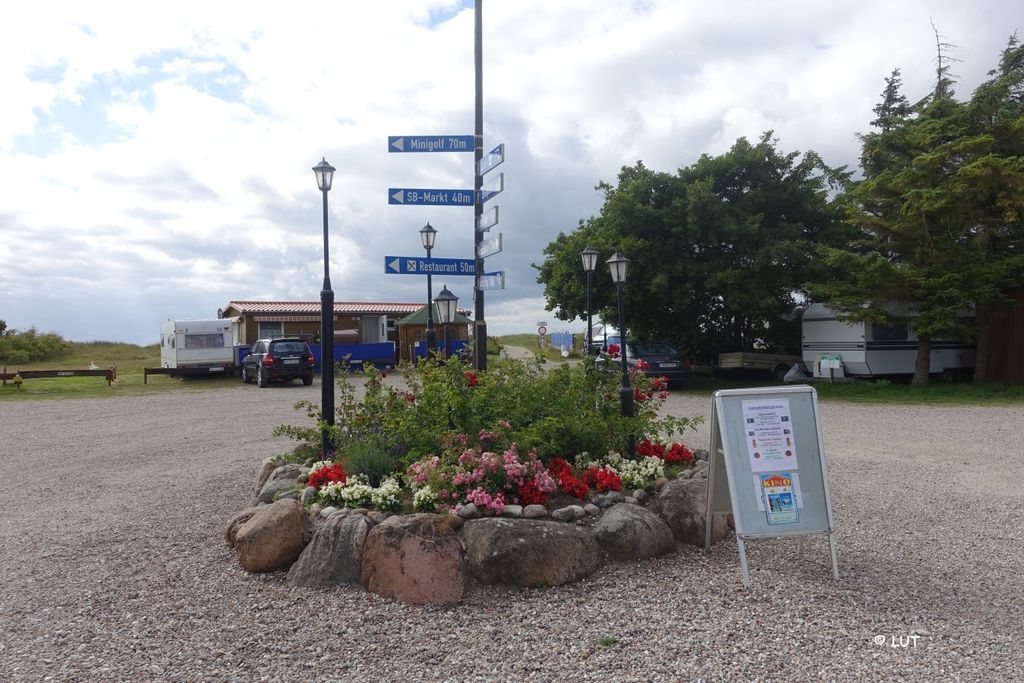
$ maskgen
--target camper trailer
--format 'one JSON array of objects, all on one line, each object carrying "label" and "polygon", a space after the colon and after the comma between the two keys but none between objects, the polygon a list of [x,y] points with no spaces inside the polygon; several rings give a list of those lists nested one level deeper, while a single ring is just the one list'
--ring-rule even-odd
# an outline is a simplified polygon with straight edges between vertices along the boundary
[{"label": "camper trailer", "polygon": [[176,375],[222,373],[229,374],[235,372],[234,344],[237,333],[237,322],[230,319],[210,319],[206,320],[167,320],[161,323],[160,334],[161,364],[163,368],[173,370],[165,374]]},{"label": "camper trailer", "polygon": [[[839,320],[836,313],[820,304],[812,304],[804,311],[802,319],[802,356],[805,365],[815,377],[844,376],[867,377],[905,375],[913,375],[918,347],[918,339],[906,323],[884,325],[868,322],[847,323]],[[971,345],[950,340],[933,339],[930,360],[930,373],[967,374],[973,369],[975,361],[975,347]]]}]

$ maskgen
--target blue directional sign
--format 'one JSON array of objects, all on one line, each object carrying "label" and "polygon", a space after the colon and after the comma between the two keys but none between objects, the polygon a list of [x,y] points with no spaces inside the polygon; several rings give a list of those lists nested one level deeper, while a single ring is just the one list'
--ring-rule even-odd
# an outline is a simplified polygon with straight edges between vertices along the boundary
[{"label": "blue directional sign", "polygon": [[449,152],[474,152],[475,135],[427,135],[425,136],[388,136],[388,153]]},{"label": "blue directional sign", "polygon": [[504,162],[504,143],[501,143],[484,156],[479,163],[478,171],[481,176]]},{"label": "blue directional sign", "polygon": [[385,274],[436,275],[469,276],[475,275],[475,259],[428,258],[413,256],[385,256]]},{"label": "blue directional sign", "polygon": [[498,223],[499,217],[499,207],[495,205],[477,217],[477,231],[481,232],[485,232]]},{"label": "blue directional sign", "polygon": [[453,206],[473,206],[474,190],[466,189],[429,189],[407,188],[388,188],[388,203],[392,205],[430,205]]},{"label": "blue directional sign", "polygon": [[501,290],[505,289],[505,271],[498,271],[489,273],[483,273],[478,281],[478,288],[481,290]]},{"label": "blue directional sign", "polygon": [[504,190],[504,173],[500,173],[496,176],[494,176],[480,189],[480,202],[483,203],[491,199]]}]

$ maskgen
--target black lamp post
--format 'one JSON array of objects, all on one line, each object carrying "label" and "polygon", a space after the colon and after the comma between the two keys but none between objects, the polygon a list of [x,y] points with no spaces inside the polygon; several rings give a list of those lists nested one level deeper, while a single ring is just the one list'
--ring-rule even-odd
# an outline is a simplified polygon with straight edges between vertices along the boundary
[{"label": "black lamp post", "polygon": [[[331,188],[335,169],[323,159],[314,169],[318,187],[322,191],[323,203],[324,278],[321,293],[321,373],[322,395],[322,413],[328,427],[334,426],[334,322],[333,318],[334,294],[331,285],[329,273],[328,208],[327,195]],[[327,460],[333,453],[333,447],[327,427],[322,430],[322,449],[321,460]]]},{"label": "black lamp post", "polygon": [[450,355],[450,343],[449,330],[450,326],[455,320],[457,309],[458,297],[444,286],[442,290],[434,300],[437,306],[439,312],[439,316],[443,325],[444,345],[444,354],[446,358]]},{"label": "black lamp post", "polygon": [[[427,323],[425,332],[426,354],[428,360],[435,350],[436,340],[435,331],[433,325],[432,279],[429,270],[427,276]],[[420,231],[421,241],[426,251],[428,260],[429,259],[436,240],[436,235],[437,231],[428,222]]]},{"label": "black lamp post", "polygon": [[592,275],[596,267],[599,251],[588,245],[580,254],[583,262],[583,266],[586,273],[587,323],[586,348],[586,355],[589,356],[592,352],[592,346],[593,342],[592,333],[592,304],[591,293]]},{"label": "black lamp post", "polygon": [[[618,251],[606,262],[609,266],[613,282],[616,284],[618,309],[618,323],[620,335],[620,347],[622,376],[620,392],[620,402],[621,416],[632,417],[634,413],[634,397],[629,378],[626,354],[626,328],[624,320],[623,288],[626,281],[629,259],[624,256]],[[629,434],[627,438],[627,452],[631,457],[634,452],[633,435]]]}]

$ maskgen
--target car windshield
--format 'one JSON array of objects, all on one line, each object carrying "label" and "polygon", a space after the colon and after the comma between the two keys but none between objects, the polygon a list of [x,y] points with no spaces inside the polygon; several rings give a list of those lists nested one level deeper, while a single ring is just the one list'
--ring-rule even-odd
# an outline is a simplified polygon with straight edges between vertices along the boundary
[{"label": "car windshield", "polygon": [[656,355],[676,355],[675,349],[668,345],[663,343],[635,343],[633,347],[635,354],[640,357]]},{"label": "car windshield", "polygon": [[276,353],[306,353],[306,343],[299,341],[282,341],[280,342],[273,342],[271,345],[271,352]]}]

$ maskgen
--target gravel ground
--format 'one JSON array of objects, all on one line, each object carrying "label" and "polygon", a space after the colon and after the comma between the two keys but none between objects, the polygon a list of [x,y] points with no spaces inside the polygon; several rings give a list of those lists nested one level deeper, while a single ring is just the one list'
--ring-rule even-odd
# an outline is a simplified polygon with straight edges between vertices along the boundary
[{"label": "gravel ground", "polygon": [[[741,587],[735,540],[718,543],[710,554],[686,547],[667,557],[636,564],[608,564],[589,580],[545,591],[474,587],[457,607],[416,607],[393,603],[351,587],[328,590],[290,589],[281,574],[252,576],[241,571],[221,537],[226,520],[249,503],[258,462],[288,445],[269,436],[272,426],[301,419],[290,407],[301,398],[319,399],[319,384],[259,389],[250,386],[178,395],[0,404],[0,598],[0,681],[364,681],[846,681],[1019,681],[1024,677],[1022,548],[1024,544],[1023,408],[874,407],[824,402],[822,412],[842,579],[833,581],[824,537],[811,537],[800,555],[795,541],[772,539],[748,544],[753,586]],[[710,399],[672,395],[667,408],[678,415],[710,415]],[[707,424],[688,444],[707,448]]]}]

